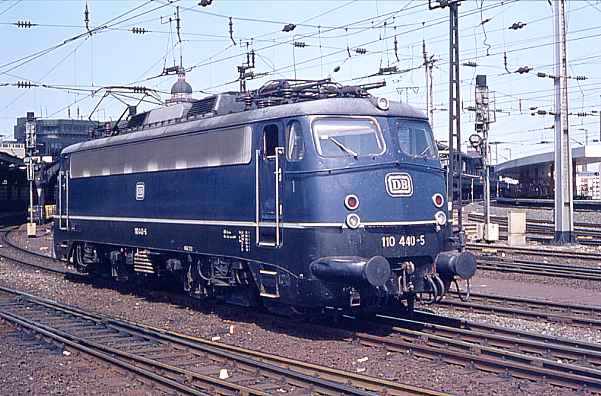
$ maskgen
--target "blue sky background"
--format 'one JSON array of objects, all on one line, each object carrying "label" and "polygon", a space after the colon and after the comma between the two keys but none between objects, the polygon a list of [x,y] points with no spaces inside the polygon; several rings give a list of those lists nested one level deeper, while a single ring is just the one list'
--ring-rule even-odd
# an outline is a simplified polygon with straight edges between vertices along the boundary
[{"label": "blue sky background", "polygon": [[[175,80],[175,76],[153,77],[161,74],[163,67],[179,63],[180,48],[184,67],[191,68],[186,78],[199,98],[210,92],[238,89],[236,66],[245,59],[246,43],[257,52],[257,72],[270,73],[266,77],[249,82],[249,88],[256,88],[269,79],[295,77],[294,61],[298,78],[316,79],[330,76],[339,82],[355,84],[386,80],[388,86],[372,92],[425,109],[425,93],[422,42],[425,38],[428,53],[438,60],[434,72],[435,136],[443,141],[447,138],[448,76],[448,10],[430,10],[424,0],[357,0],[353,1],[283,0],[214,0],[211,6],[202,8],[194,1],[88,1],[91,29],[98,28],[92,36],[85,34],[84,13],[86,1],[6,0],[0,2],[0,29],[2,37],[2,56],[0,60],[0,83],[14,84],[18,81],[30,81],[50,85],[54,88],[18,88],[10,85],[0,86],[0,134],[11,136],[16,117],[35,110],[36,115],[51,118],[87,117],[102,96],[101,92],[92,95],[92,91],[107,85],[145,85],[167,93]],[[500,141],[498,160],[551,150],[553,137],[551,116],[530,116],[530,106],[553,110],[553,80],[536,77],[536,72],[554,73],[553,7],[545,0],[465,0],[460,7],[460,60],[476,62],[478,67],[461,67],[463,107],[473,104],[475,74],[487,74],[489,88],[496,93],[497,121],[491,128],[491,141]],[[573,0],[567,2],[569,74],[587,76],[585,81],[569,80],[570,108],[573,112],[601,111],[601,0]],[[574,145],[584,143],[586,133],[591,141],[600,137],[599,115],[569,118]],[[94,118],[102,120],[117,119],[123,110],[123,103],[109,98],[102,102]],[[367,78],[381,67],[395,65],[408,72],[400,74]],[[462,114],[462,128],[465,139],[473,130],[473,114],[465,110]],[[180,7],[182,43],[180,47],[175,30],[174,14],[176,6]],[[509,72],[526,65],[535,69],[528,74],[507,73],[504,64],[505,52]],[[14,25],[18,21],[29,21],[40,25],[23,29]],[[291,34],[280,31],[285,23],[298,24]],[[519,21],[528,23],[522,30],[509,30],[509,26]],[[233,18],[234,46],[229,35],[229,17]],[[132,34],[133,26],[147,29],[146,34]],[[293,49],[293,41],[304,42],[306,47]],[[367,54],[356,54],[356,48],[366,48]]]}]

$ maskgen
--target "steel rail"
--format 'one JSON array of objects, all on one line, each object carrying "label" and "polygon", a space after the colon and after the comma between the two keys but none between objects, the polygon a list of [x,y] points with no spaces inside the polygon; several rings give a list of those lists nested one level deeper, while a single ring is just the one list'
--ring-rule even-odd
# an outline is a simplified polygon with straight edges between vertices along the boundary
[{"label": "steel rail", "polygon": [[83,277],[83,275],[73,271],[66,270],[64,263],[49,256],[40,254],[36,252],[32,252],[16,245],[9,240],[7,231],[0,230],[0,242],[12,249],[18,251],[19,253],[31,256],[56,264],[56,267],[33,263],[6,253],[0,248],[0,257],[5,258],[26,266],[38,269],[57,274],[74,276]]},{"label": "steel rail", "polygon": [[[589,231],[595,233],[601,233],[601,228],[591,223],[579,222],[575,222],[574,225],[576,231]],[[526,220],[527,225],[538,226],[553,229],[553,223],[546,220],[538,219],[531,219]],[[500,224],[500,225],[507,226],[508,222],[507,218],[503,216],[491,216],[491,220],[494,220]],[[480,213],[469,213],[467,217],[478,221],[484,220],[484,215]]]},{"label": "steel rail", "polygon": [[[178,367],[175,363],[164,363],[165,356],[172,356],[176,353],[188,352],[178,348],[165,350],[169,343],[162,341],[159,348],[155,348],[154,354],[146,350],[142,353],[130,352],[110,345],[127,337],[126,341],[142,339],[156,341],[153,335],[144,330],[132,331],[110,319],[99,320],[85,314],[78,313],[61,304],[53,303],[41,303],[34,298],[27,296],[21,303],[17,301],[4,305],[0,305],[0,314],[7,320],[17,319],[45,332],[50,336],[55,335],[120,358],[156,371],[155,376],[159,378],[165,376],[157,372],[165,371],[182,376],[184,380],[202,381],[205,385],[196,392],[210,394],[239,394],[265,396],[270,394],[261,387],[257,388],[252,385],[245,385],[212,376],[207,373]],[[253,376],[258,379],[262,376],[270,378],[275,374],[274,378],[284,389],[291,385],[297,386],[301,383],[308,383],[311,390],[326,395],[332,394],[373,395],[373,393],[353,388],[346,385],[333,383],[276,367],[212,347],[202,347],[202,352],[206,355],[213,355],[228,362],[236,362],[236,366],[245,365],[261,370],[261,374],[254,372]],[[49,321],[45,314],[52,319],[75,318],[69,322],[92,321],[96,326],[83,335],[79,335],[76,331],[60,331],[60,326],[49,324],[41,324]],[[191,356],[206,365],[207,356],[184,353],[189,360]],[[19,295],[22,299],[25,295],[13,290],[0,288],[3,292]],[[290,384],[282,384],[278,377],[284,375]],[[238,371],[231,378],[245,375]],[[99,327],[104,331],[99,334],[95,327]],[[230,364],[226,364],[233,371],[237,369]],[[27,315],[21,315],[22,310],[27,310]],[[161,353],[160,357],[152,356],[157,352]],[[265,376],[264,371],[269,371],[271,375]],[[277,383],[273,389],[279,388]],[[154,347],[149,345],[149,350]]]},{"label": "steel rail", "polygon": [[[481,338],[468,331],[461,332],[456,329],[447,329],[447,335],[442,335],[397,327],[393,327],[395,337],[374,335],[366,333],[356,333],[359,342],[367,345],[386,346],[387,350],[398,351],[428,358],[435,358],[448,363],[481,370],[498,374],[510,372],[512,376],[533,381],[539,381],[543,379],[554,385],[580,390],[587,388],[601,389],[601,370],[570,363],[565,363],[549,358],[536,356],[522,352],[511,351],[508,347],[489,346],[485,344],[486,338]],[[480,341],[466,341],[468,335]],[[594,352],[584,354],[598,358]]]},{"label": "steel rail", "polygon": [[513,329],[462,320],[448,325],[444,322],[447,318],[423,312],[417,312],[414,319],[395,318],[389,322],[393,326],[391,330],[398,331],[399,327],[415,329],[426,333],[511,351],[555,360],[559,360],[589,367],[601,368],[601,345],[517,330]]},{"label": "steel rail", "polygon": [[601,327],[601,306],[596,306],[574,305],[526,298],[510,297],[472,293],[468,302],[461,301],[453,297],[442,300],[439,304],[441,306],[446,306],[465,311],[508,315],[528,319],[542,319],[554,322],[561,322],[586,326]]},{"label": "steel rail", "polygon": [[[453,319],[450,323],[448,317],[442,317],[427,312],[417,311],[415,319],[426,326],[430,324],[458,329],[466,329],[481,333],[485,333],[487,337],[507,336],[516,338],[515,342],[520,346],[523,342],[527,344],[531,342],[542,343],[553,348],[554,346],[565,347],[569,349],[576,349],[585,353],[592,351],[596,354],[601,352],[601,344],[584,342],[571,339],[541,334],[541,333],[528,332],[516,329],[469,321],[461,319]],[[406,319],[393,318],[396,321],[401,320],[406,321]],[[579,360],[587,360],[585,359],[576,359]],[[552,350],[546,352],[552,352]]]},{"label": "steel rail", "polygon": [[18,229],[18,226],[14,226],[4,229],[0,230],[0,241],[11,248],[27,254],[45,259],[55,259],[51,256],[32,251],[19,246],[12,241],[9,236],[13,232]]},{"label": "steel rail", "polygon": [[514,273],[556,277],[570,279],[601,281],[601,269],[599,268],[574,266],[565,264],[543,263],[524,260],[512,260],[510,261],[499,258],[494,258],[478,257],[478,269],[483,270],[489,270],[501,272]]},{"label": "steel rail", "polygon": [[559,250],[555,250],[541,247],[507,246],[499,245],[493,245],[482,243],[469,243],[465,246],[471,250],[475,250],[484,253],[491,253],[504,252],[508,254],[514,254],[519,253],[525,255],[562,258],[569,259],[575,259],[601,261],[601,254],[584,252],[578,253],[573,253]]},{"label": "steel rail", "polygon": [[[546,237],[546,235],[552,235],[554,231],[553,229],[553,225],[541,220],[529,219],[526,223],[526,230],[527,234],[527,239],[534,241],[546,242],[553,239],[550,237]],[[601,229],[600,229],[589,224],[588,227],[580,226],[575,228],[576,238],[579,243],[587,245],[593,245],[595,246],[601,244]],[[499,224],[499,232],[504,234],[506,238],[508,223],[507,219],[502,217],[494,216],[492,218],[493,223]],[[467,218],[472,221],[481,222],[484,220],[482,215],[470,213]]]},{"label": "steel rail", "polygon": [[211,396],[207,393],[202,392],[172,380],[167,377],[158,375],[151,371],[113,356],[100,348],[96,348],[95,345],[90,346],[84,345],[68,336],[64,333],[57,332],[47,328],[46,326],[41,326],[13,315],[0,311],[0,318],[10,322],[20,327],[36,333],[86,354],[90,355],[139,375],[187,394],[202,396]]},{"label": "steel rail", "polygon": [[[63,318],[67,315],[80,317],[92,323],[100,323],[114,332],[108,334],[92,331],[96,340],[106,344],[108,339],[114,338],[116,334],[129,334],[140,339],[153,340],[163,343],[175,344],[198,353],[219,355],[223,359],[235,360],[238,365],[257,367],[264,371],[269,369],[277,378],[292,377],[295,383],[310,383],[312,392],[320,391],[324,394],[367,395],[379,394],[398,395],[425,395],[442,396],[446,393],[435,391],[326,367],[268,354],[182,335],[167,331],[90,313],[26,293],[0,287],[3,292],[17,293],[25,302],[42,306],[46,309],[60,311]],[[158,367],[189,378],[199,379],[198,374],[173,366],[162,363]],[[154,368],[158,364],[150,358],[125,356],[133,360],[138,364]],[[124,353],[104,344],[105,351],[109,351],[113,356],[120,355]],[[77,340],[79,344],[96,347],[97,343],[93,341]],[[73,334],[58,334],[64,338],[73,339]],[[254,391],[249,393],[240,392],[251,395],[264,393]],[[5,309],[6,305],[0,305],[0,313]],[[47,332],[52,332],[51,328],[42,328]],[[29,326],[36,326],[30,320]],[[16,318],[22,321],[28,322],[22,318]],[[7,319],[11,319],[7,313]]]}]

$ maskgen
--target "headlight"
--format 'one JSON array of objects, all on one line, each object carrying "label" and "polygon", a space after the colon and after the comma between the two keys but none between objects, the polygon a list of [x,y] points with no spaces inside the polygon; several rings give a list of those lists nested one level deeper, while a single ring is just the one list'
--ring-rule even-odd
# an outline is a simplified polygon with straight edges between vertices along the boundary
[{"label": "headlight", "polygon": [[444,226],[447,222],[447,218],[446,214],[442,211],[440,211],[435,214],[435,218],[436,222],[439,226]]},{"label": "headlight", "polygon": [[346,225],[351,229],[356,229],[360,226],[361,220],[360,222],[360,217],[356,214],[354,213],[350,213],[346,218]]},{"label": "headlight", "polygon": [[385,111],[389,110],[390,106],[390,103],[388,99],[384,97],[379,97],[376,102],[376,105],[380,110]]}]

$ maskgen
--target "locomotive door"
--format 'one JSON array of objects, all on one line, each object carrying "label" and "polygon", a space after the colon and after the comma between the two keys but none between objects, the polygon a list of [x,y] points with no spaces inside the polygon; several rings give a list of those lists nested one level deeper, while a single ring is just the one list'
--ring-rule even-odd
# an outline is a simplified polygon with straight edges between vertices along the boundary
[{"label": "locomotive door", "polygon": [[68,229],[68,198],[69,176],[69,171],[60,170],[58,174],[57,184],[58,186],[58,203],[59,229],[65,230]]},{"label": "locomotive door", "polygon": [[282,197],[282,169],[284,149],[281,144],[283,137],[283,129],[280,123],[270,123],[262,124],[260,147],[255,153],[256,167],[256,236],[257,244],[261,246],[274,247],[280,246],[282,241],[281,217],[282,211],[281,195]]}]

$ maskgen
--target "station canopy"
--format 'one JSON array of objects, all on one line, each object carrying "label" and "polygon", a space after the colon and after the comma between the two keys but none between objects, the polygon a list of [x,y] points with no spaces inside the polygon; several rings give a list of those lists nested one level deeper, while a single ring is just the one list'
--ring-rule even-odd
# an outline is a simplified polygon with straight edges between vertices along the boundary
[{"label": "station canopy", "polygon": [[[554,162],[554,152],[550,152],[542,153],[507,161],[499,164],[495,166],[495,171],[498,176],[515,177],[530,169],[539,168],[550,168]],[[580,165],[601,162],[601,144],[582,146],[572,148],[572,160],[574,165]]]}]

